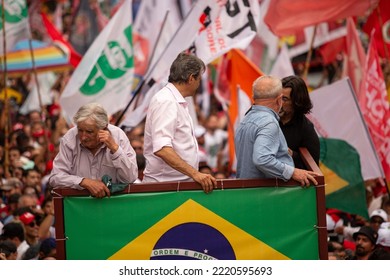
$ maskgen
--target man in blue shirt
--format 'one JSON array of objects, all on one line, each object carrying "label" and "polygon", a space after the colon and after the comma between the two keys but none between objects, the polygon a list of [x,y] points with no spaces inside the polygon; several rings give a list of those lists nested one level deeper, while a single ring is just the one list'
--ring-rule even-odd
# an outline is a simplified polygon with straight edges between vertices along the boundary
[{"label": "man in blue shirt", "polygon": [[237,161],[237,178],[277,178],[285,180],[293,179],[299,182],[303,186],[310,186],[311,182],[316,186],[318,183],[313,176],[321,176],[316,172],[295,168],[291,155],[289,155],[287,143],[279,125],[279,117],[278,113],[282,105],[282,84],[280,79],[270,76],[262,76],[255,80],[252,87],[254,104],[250,110],[246,115],[238,127],[235,134],[235,142]]}]

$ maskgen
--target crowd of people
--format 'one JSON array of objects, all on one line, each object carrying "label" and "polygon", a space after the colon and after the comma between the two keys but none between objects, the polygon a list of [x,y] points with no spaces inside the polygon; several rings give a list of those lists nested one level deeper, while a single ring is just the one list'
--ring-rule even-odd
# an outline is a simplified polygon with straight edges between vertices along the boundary
[{"label": "crowd of people", "polygon": [[[301,132],[314,131],[313,125],[305,116],[312,107],[304,81],[296,75],[282,79],[265,75],[253,82],[253,104],[236,130],[237,174],[227,173],[224,165],[218,164],[218,155],[223,154],[226,147],[226,133],[216,133],[225,129],[218,125],[218,118],[215,114],[207,118],[202,125],[194,127],[185,98],[195,96],[206,67],[200,59],[190,54],[180,53],[171,66],[168,84],[152,98],[145,121],[139,126],[126,132],[111,123],[107,113],[101,104],[92,103],[81,106],[73,118],[75,126],[71,127],[61,117],[58,104],[49,105],[48,111],[53,112],[52,105],[58,110],[47,123],[42,122],[42,112],[32,111],[28,117],[16,114],[17,120],[9,137],[8,165],[5,159],[4,136],[1,148],[1,200],[0,217],[1,237],[0,246],[2,259],[54,259],[56,251],[53,200],[51,193],[52,187],[68,187],[88,190],[94,198],[103,198],[111,194],[108,184],[103,183],[102,177],[108,174],[111,183],[140,183],[174,181],[196,181],[206,193],[210,193],[216,187],[216,178],[279,178],[283,180],[294,179],[304,187],[317,184],[315,177],[320,174],[297,167],[301,161],[297,148],[303,146],[311,149],[317,164],[319,160],[319,140],[306,143]],[[328,225],[329,233],[329,257],[337,259],[388,259],[390,254],[388,212],[390,203],[383,200],[382,209],[373,209],[369,220],[345,213],[330,210]],[[282,130],[290,127],[288,134]]]},{"label": "crowd of people", "polygon": [[[101,104],[93,103],[82,106],[73,118],[74,126],[67,123],[62,115],[58,98],[71,72],[60,73],[50,92],[52,99],[51,104],[23,115],[18,111],[22,103],[10,97],[8,111],[3,110],[5,102],[1,102],[0,137],[0,260],[26,259],[55,260],[56,252],[53,199],[51,193],[53,187],[69,187],[88,190],[94,198],[102,198],[111,195],[110,186],[102,182],[102,177],[108,174],[112,183],[140,183],[174,181],[196,181],[206,193],[210,193],[215,188],[217,179],[236,178],[278,178],[282,180],[294,179],[304,187],[317,184],[316,177],[321,174],[306,170],[298,151],[298,147],[306,147],[318,165],[320,154],[319,142],[312,123],[305,116],[312,108],[305,81],[296,75],[280,79],[266,75],[254,81],[252,94],[254,102],[236,131],[237,172],[231,171],[228,153],[227,130],[228,121],[221,105],[214,98],[210,115],[205,118],[199,113],[196,127],[191,119],[186,98],[195,96],[201,83],[201,76],[208,68],[199,58],[181,52],[171,66],[168,84],[153,97],[145,120],[134,128],[125,129],[115,126]],[[390,259],[390,204],[388,195],[374,183],[367,190],[369,219],[333,209],[327,210],[328,248],[330,259]],[[9,79],[10,87],[21,93],[25,98],[35,82],[31,75]]]}]

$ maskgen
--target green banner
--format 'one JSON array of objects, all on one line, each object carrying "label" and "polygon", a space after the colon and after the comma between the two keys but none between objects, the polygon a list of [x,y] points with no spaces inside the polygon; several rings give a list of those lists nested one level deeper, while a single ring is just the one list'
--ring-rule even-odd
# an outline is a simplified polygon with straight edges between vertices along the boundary
[{"label": "green banner", "polygon": [[314,187],[304,189],[300,187],[261,187],[253,188],[215,190],[210,194],[206,194],[201,191],[189,191],[131,194],[116,195],[109,198],[99,199],[88,197],[64,197],[64,221],[66,240],[66,258],[80,260],[115,259],[129,260],[162,259],[281,259],[310,260],[319,258],[317,220],[316,191]]}]

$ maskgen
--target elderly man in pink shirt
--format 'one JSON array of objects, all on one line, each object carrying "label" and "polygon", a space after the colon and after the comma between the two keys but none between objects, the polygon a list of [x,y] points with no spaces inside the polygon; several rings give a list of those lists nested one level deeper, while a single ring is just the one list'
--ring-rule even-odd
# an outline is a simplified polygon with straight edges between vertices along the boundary
[{"label": "elderly man in pink shirt", "polygon": [[146,160],[146,166],[144,172],[143,183],[150,182],[177,181],[189,181],[193,180],[199,183],[207,194],[216,187],[216,179],[208,174],[200,173],[198,170],[199,159],[198,158],[198,146],[194,131],[194,127],[185,98],[194,96],[200,84],[202,74],[205,70],[205,63],[195,56],[183,53],[180,53],[171,66],[168,83],[164,88],[157,92],[150,102],[146,119],[144,138],[144,153]]},{"label": "elderly man in pink shirt", "polygon": [[113,125],[109,124],[106,110],[100,105],[96,103],[90,103],[81,107],[75,115],[73,119],[77,126],[70,129],[61,139],[59,152],[53,162],[53,168],[49,180],[49,184],[54,187],[69,187],[79,189],[86,189],[90,192],[92,196],[100,198],[106,196],[110,196],[110,192],[107,186],[103,183],[101,179],[103,175],[109,175],[112,179],[112,183],[132,183],[138,178],[138,171],[135,153],[125,133],[119,128]]}]

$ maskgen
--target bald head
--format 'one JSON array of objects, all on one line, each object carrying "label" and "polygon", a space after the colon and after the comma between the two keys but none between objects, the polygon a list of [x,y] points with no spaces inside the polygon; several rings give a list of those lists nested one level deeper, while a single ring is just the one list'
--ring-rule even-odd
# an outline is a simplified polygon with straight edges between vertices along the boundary
[{"label": "bald head", "polygon": [[276,98],[281,94],[282,88],[282,83],[280,79],[272,76],[261,76],[255,80],[252,86],[253,98],[254,99],[271,99]]}]

